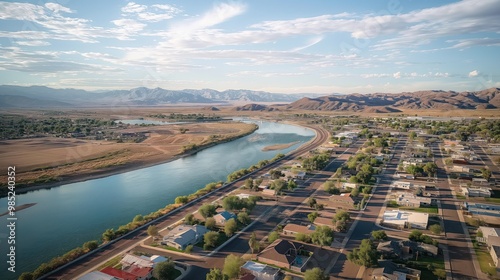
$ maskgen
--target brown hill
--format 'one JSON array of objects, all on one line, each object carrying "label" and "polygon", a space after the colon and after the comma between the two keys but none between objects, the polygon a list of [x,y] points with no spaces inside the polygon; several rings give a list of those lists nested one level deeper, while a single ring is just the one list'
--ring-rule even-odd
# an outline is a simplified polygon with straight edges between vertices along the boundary
[{"label": "brown hill", "polygon": [[403,109],[437,109],[441,110],[462,109],[496,109],[500,108],[500,88],[490,88],[490,89],[474,92],[435,91],[429,91],[407,92],[395,94],[380,93],[368,94],[335,95],[316,98],[303,98],[288,105],[285,109],[319,110],[330,111],[363,111],[375,113],[380,113],[399,112]]},{"label": "brown hill", "polygon": [[257,104],[246,104],[248,105],[240,106],[236,107],[235,110],[238,111],[273,111],[278,109],[271,107],[265,105]]}]

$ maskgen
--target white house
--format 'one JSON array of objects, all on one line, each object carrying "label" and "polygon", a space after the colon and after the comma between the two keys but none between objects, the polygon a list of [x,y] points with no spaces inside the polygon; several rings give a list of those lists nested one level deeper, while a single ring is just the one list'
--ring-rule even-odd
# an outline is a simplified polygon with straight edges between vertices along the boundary
[{"label": "white house", "polygon": [[472,197],[491,197],[491,188],[485,187],[462,187],[461,185],[461,190],[464,194],[465,196]]},{"label": "white house", "polygon": [[389,210],[384,212],[383,219],[382,223],[385,225],[390,226],[397,228],[407,228],[426,229],[427,227],[429,213],[422,213],[406,211],[394,210]]},{"label": "white house", "polygon": [[301,180],[305,179],[306,175],[306,172],[305,172],[301,171],[303,172],[298,172],[297,176],[296,177],[296,178]]},{"label": "white house", "polygon": [[241,268],[242,272],[246,272],[252,274],[255,278],[255,280],[275,280],[280,279],[280,275],[279,274],[280,270],[281,269],[270,266],[264,264],[258,263],[251,261],[247,261]]},{"label": "white house", "polygon": [[93,271],[84,275],[77,280],[118,280],[120,279],[115,277],[99,271]]},{"label": "white house", "polygon": [[189,245],[193,245],[199,242],[203,237],[203,236],[208,230],[206,227],[198,225],[180,225],[173,229],[168,234],[163,237],[162,244],[181,250],[183,250]]}]

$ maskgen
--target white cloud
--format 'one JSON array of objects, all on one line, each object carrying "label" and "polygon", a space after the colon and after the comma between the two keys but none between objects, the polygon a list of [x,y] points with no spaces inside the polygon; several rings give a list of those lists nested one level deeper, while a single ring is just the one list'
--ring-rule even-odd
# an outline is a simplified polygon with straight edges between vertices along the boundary
[{"label": "white cloud", "polygon": [[55,3],[46,3],[45,6],[48,9],[56,13],[62,12],[65,13],[72,13],[74,12],[70,9],[59,4]]},{"label": "white cloud", "polygon": [[147,10],[147,6],[134,3],[135,2],[128,2],[126,6],[122,7],[121,11],[125,13],[138,13],[143,12]]},{"label": "white cloud", "polygon": [[472,70],[474,71],[469,72],[468,76],[471,77],[475,77],[479,75],[479,72],[476,70]]},{"label": "white cloud", "polygon": [[393,74],[393,77],[396,79],[400,79],[401,77],[401,72],[397,72]]},{"label": "white cloud", "polygon": [[149,7],[145,5],[141,5],[134,2],[129,2],[126,6],[122,7],[121,11],[122,11],[124,17],[133,17],[143,21],[150,22],[157,22],[173,18],[177,14],[183,11],[171,5],[163,4],[156,4]]},{"label": "white cloud", "polygon": [[35,47],[42,46],[47,46],[51,45],[50,43],[46,41],[36,40],[31,40],[29,41],[16,41],[14,42],[18,45],[25,46],[31,46]]},{"label": "white cloud", "polygon": [[123,28],[124,31],[126,31],[126,34],[131,33],[136,33],[142,30],[143,30],[146,25],[146,24],[141,23],[136,21],[132,19],[117,19],[119,20],[115,20],[111,21],[117,26]]}]

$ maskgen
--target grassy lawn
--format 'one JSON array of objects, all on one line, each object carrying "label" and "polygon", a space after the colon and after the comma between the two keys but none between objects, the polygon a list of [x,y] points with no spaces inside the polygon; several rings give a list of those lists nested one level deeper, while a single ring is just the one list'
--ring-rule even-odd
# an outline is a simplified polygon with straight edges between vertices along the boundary
[{"label": "grassy lawn", "polygon": [[496,203],[500,203],[500,198],[496,198],[490,197],[492,198],[485,198],[485,201],[490,202]]},{"label": "grassy lawn", "polygon": [[456,198],[459,199],[465,200],[466,198],[466,196],[458,194],[456,194]]},{"label": "grassy lawn", "polygon": [[438,214],[438,209],[435,205],[434,207],[421,207],[417,208],[407,207],[400,207],[400,209],[405,210],[417,212],[424,213],[434,214]]},{"label": "grassy lawn", "polygon": [[[494,267],[493,261],[489,253],[487,252],[485,247],[480,247],[482,248],[475,248],[476,255],[479,263],[480,265],[481,271],[489,275],[496,275],[496,270],[495,265]],[[490,264],[493,264],[493,266],[490,266]]]},{"label": "grassy lawn", "polygon": [[388,201],[388,202],[386,206],[390,208],[398,208],[399,206],[395,200],[392,200]]},{"label": "grassy lawn", "polygon": [[[418,261],[411,261],[411,264],[408,264],[409,267],[421,270],[422,274],[421,275],[421,279],[427,279],[431,280],[438,279],[436,275],[434,275],[433,270],[436,269],[445,269],[444,260],[442,256],[436,257],[430,257],[424,256],[418,258]],[[431,270],[429,270],[429,266],[433,266]]]},{"label": "grassy lawn", "polygon": [[103,269],[107,267],[114,267],[116,268],[119,264],[122,258],[122,256],[120,255],[109,260],[99,267],[97,270],[99,270]]}]

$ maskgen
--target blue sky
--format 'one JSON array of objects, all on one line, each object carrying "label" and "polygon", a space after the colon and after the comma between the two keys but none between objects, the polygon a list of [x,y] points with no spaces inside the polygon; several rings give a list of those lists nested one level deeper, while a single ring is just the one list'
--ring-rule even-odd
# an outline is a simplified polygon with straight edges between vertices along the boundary
[{"label": "blue sky", "polygon": [[247,89],[286,93],[343,93],[398,92],[436,89],[462,91],[471,91],[500,86],[500,0],[428,1],[262,1],[122,1],[64,0],[52,2],[40,0],[23,2],[6,1],[0,2],[0,84],[29,85],[43,85],[59,88],[79,88],[91,90],[126,89],[143,86],[151,88],[158,87],[169,89]]}]

